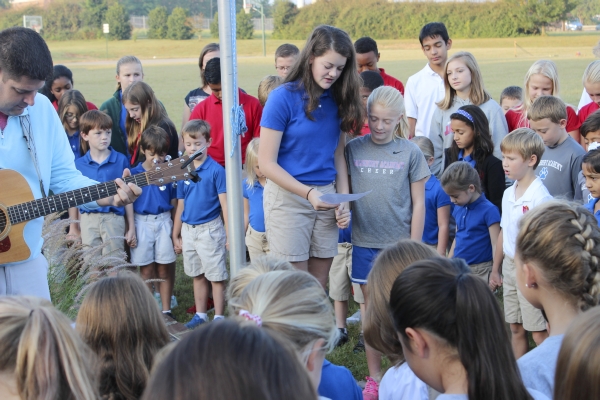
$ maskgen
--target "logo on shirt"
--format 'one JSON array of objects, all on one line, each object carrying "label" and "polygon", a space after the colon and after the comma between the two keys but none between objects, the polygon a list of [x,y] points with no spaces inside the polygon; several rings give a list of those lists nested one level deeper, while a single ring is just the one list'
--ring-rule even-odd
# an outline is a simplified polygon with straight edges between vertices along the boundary
[{"label": "logo on shirt", "polygon": [[543,168],[542,168],[539,174],[539,176],[541,180],[545,180],[549,172],[547,168],[545,167]]},{"label": "logo on shirt", "polygon": [[370,160],[354,160],[354,166],[358,168],[361,173],[392,175],[397,171],[405,168],[405,162],[390,161]]},{"label": "logo on shirt", "polygon": [[551,167],[558,170],[558,171],[562,171],[563,165],[553,160],[541,160],[539,164],[539,166],[544,167]]}]

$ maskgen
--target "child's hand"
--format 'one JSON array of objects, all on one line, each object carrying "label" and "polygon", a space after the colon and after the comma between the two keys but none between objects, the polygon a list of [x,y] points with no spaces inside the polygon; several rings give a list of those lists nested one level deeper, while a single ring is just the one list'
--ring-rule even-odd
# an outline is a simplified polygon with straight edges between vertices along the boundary
[{"label": "child's hand", "polygon": [[336,210],[336,216],[337,224],[338,228],[343,229],[347,228],[349,225],[351,218],[351,216],[348,203],[342,203]]},{"label": "child's hand", "polygon": [[308,194],[308,200],[316,211],[324,211],[337,208],[341,205],[338,204],[332,204],[326,203],[321,201],[320,198],[323,194],[316,189],[312,189]]},{"label": "child's hand", "polygon": [[173,237],[174,250],[176,254],[181,254],[182,252],[182,241],[181,237]]},{"label": "child's hand", "polygon": [[502,278],[499,272],[495,271],[490,272],[489,281],[489,286],[492,291],[495,291],[498,287],[502,286]]},{"label": "child's hand", "polygon": [[129,247],[133,248],[137,247],[137,241],[135,229],[129,229],[126,234],[125,237],[126,241],[129,246]]},{"label": "child's hand", "polygon": [[69,228],[69,232],[66,236],[66,239],[73,242],[73,244],[77,244],[81,243],[81,233],[77,224],[71,224]]}]

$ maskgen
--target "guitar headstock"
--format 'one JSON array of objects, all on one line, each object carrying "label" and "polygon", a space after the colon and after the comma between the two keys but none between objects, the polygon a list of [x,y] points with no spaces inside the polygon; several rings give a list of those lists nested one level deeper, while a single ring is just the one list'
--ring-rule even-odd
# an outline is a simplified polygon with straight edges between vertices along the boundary
[{"label": "guitar headstock", "polygon": [[199,178],[193,166],[192,161],[203,153],[207,149],[204,147],[189,156],[186,155],[174,160],[170,160],[168,156],[166,161],[162,163],[158,163],[154,165],[153,169],[146,172],[148,184],[161,186],[179,181],[188,181],[197,182]]}]

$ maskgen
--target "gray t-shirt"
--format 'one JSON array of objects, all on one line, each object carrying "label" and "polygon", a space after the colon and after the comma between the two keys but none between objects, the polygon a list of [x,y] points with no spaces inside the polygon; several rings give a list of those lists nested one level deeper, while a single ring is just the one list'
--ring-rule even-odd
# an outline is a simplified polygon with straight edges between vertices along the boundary
[{"label": "gray t-shirt", "polygon": [[361,193],[372,190],[373,192],[352,204],[353,213],[352,240],[353,245],[369,248],[384,248],[404,238],[410,238],[410,232],[413,207],[410,188],[410,184],[426,178],[431,174],[422,152],[415,144],[405,139],[395,139],[386,144],[380,145],[373,142],[370,134],[350,141],[346,147],[346,156],[352,191],[354,193]]},{"label": "gray t-shirt", "polygon": [[557,335],[546,338],[542,344],[529,352],[517,360],[517,363],[525,386],[543,393],[547,396],[552,397],[553,393],[555,372],[558,356],[564,335]]},{"label": "gray t-shirt", "polygon": [[535,171],[542,181],[552,196],[556,198],[564,198],[568,200],[581,200],[581,190],[578,184],[578,175],[581,171],[582,159],[585,154],[585,150],[569,135],[564,142],[552,148],[546,147],[540,162]]}]

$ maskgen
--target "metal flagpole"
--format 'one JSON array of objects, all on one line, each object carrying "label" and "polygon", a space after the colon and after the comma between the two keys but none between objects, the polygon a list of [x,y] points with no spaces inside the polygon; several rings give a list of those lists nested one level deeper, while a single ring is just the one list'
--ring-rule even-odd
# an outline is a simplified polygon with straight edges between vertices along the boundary
[{"label": "metal flagpole", "polygon": [[240,128],[232,123],[232,119],[239,115],[239,110],[235,108],[239,105],[239,100],[237,82],[237,68],[235,36],[236,29],[235,22],[235,0],[218,0],[219,35],[221,55],[220,59],[222,92],[223,124],[225,150],[227,198],[227,212],[230,256],[230,265],[231,277],[235,276],[238,270],[246,264],[244,236],[244,227],[241,174],[242,167],[241,156],[241,139],[238,135]]}]

